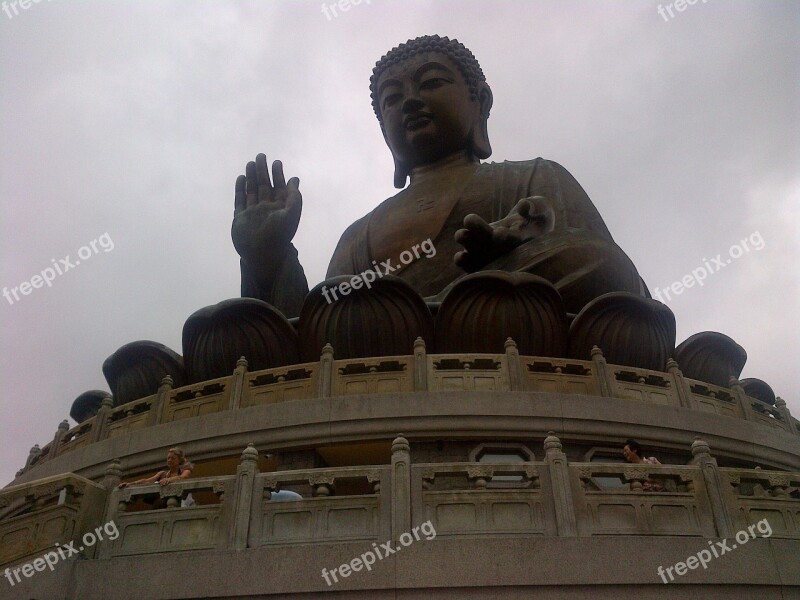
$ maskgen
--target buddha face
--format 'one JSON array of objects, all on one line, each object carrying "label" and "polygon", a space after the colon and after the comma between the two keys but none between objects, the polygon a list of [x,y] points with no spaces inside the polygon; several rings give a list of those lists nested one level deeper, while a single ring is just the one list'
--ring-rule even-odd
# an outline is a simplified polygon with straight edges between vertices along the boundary
[{"label": "buddha face", "polygon": [[456,66],[447,55],[436,52],[420,53],[388,68],[381,74],[377,87],[378,100],[384,127],[385,138],[395,158],[410,168],[431,163],[469,148],[472,131],[480,116],[480,107],[478,102],[471,99],[468,85]]}]

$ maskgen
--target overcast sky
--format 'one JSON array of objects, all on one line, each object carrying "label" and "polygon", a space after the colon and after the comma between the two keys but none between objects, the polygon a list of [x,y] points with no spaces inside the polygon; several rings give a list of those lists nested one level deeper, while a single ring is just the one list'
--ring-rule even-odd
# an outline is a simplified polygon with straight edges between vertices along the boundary
[{"label": "overcast sky", "polygon": [[436,33],[458,38],[478,57],[495,96],[489,127],[494,161],[546,158],[563,164],[588,192],[617,242],[632,259],[652,291],[679,280],[747,238],[750,250],[667,303],[677,318],[678,342],[701,330],[723,331],[746,349],[749,357],[742,376],[764,378],[800,417],[797,377],[800,299],[800,144],[800,2],[708,0],[661,17],[656,1],[450,1],[370,0],[326,18],[320,1],[44,1],[0,15],[0,207],[0,287],[13,288],[68,256],[75,262],[79,249],[106,234],[86,260],[12,304],[0,296],[0,440],[0,486],[10,481],[34,443],[47,444],[77,395],[89,389],[109,389],[100,370],[103,360],[125,343],[143,339],[158,340],[180,353],[184,319],[199,308],[239,295],[239,261],[230,239],[234,181],[259,151],[283,161],[287,177],[298,176],[305,207],[295,242],[311,286],[322,280],[337,240],[346,227],[393,193],[391,159],[370,106],[368,83],[373,65],[392,46],[419,35]]}]

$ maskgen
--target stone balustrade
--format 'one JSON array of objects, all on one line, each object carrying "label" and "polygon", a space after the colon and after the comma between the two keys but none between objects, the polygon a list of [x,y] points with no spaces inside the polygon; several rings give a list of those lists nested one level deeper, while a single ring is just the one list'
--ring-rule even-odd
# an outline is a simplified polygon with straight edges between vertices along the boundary
[{"label": "stone balustrade", "polygon": [[[745,469],[720,468],[723,478],[729,485],[724,491],[728,504],[734,508],[731,513],[735,529],[741,530],[754,524],[764,518],[768,520],[776,536],[797,538],[800,527],[800,505],[795,492],[800,488],[800,473],[773,471],[758,469],[749,470]],[[795,497],[789,495],[794,489]]]},{"label": "stone balustrade", "polygon": [[[776,538],[800,539],[800,473],[718,467],[707,444],[698,438],[692,446],[693,461],[688,465],[656,465],[594,462],[568,463],[559,439],[551,432],[545,440],[543,460],[517,463],[411,463],[409,442],[400,435],[392,442],[391,464],[258,473],[258,451],[251,445],[245,449],[235,475],[189,479],[164,486],[153,485],[118,488],[121,474],[118,462],[108,467],[103,487],[70,474],[4,490],[0,495],[7,516],[0,516],[0,537],[5,565],[19,562],[58,542],[72,541],[102,522],[115,522],[120,536],[99,542],[99,558],[149,554],[180,550],[234,549],[357,541],[368,545],[396,539],[415,525],[430,521],[440,538],[531,536],[551,537],[652,536],[726,538],[766,517]],[[303,497],[283,501],[273,496],[278,490],[294,490]],[[197,504],[181,507],[181,499],[191,492]],[[660,484],[661,491],[647,491],[647,481]],[[55,504],[60,493],[69,500]],[[34,509],[16,516],[26,509],[20,500]]]},{"label": "stone balustrade", "polygon": [[[29,561],[53,549],[56,544],[66,544],[81,537],[85,532],[90,531],[101,524],[107,495],[104,487],[77,475],[69,473],[2,489],[0,493],[0,564],[6,565]],[[92,556],[96,548],[82,548],[80,555]]]},{"label": "stone balustrade", "polygon": [[[386,466],[344,467],[260,474],[254,478],[253,507],[247,545],[251,547],[311,542],[315,543],[360,540],[367,542],[381,542],[390,538],[392,495],[390,468]],[[303,500],[272,501],[273,492],[292,486],[304,494]],[[351,489],[349,494],[339,495],[336,488],[347,485]]]},{"label": "stone balustrade", "polygon": [[[106,522],[114,522],[120,532],[119,538],[101,545],[100,557],[133,555],[167,551],[226,548],[234,517],[232,504],[225,499],[233,497],[236,489],[236,476],[186,479],[163,486],[157,485],[135,486],[111,491],[105,517]],[[191,493],[194,500],[204,494],[213,498],[210,502],[207,498],[191,507],[181,508],[182,501]],[[129,506],[142,503],[146,507],[165,507],[127,513]]]},{"label": "stone balustrade", "polygon": [[424,341],[417,339],[413,355],[336,360],[329,344],[323,350],[320,361],[251,372],[247,372],[247,361],[242,357],[231,376],[173,389],[171,377],[165,377],[156,394],[113,408],[109,399],[96,416],[68,430],[63,422],[52,442],[36,452],[22,471],[71,450],[99,440],[121,435],[146,427],[228,410],[238,410],[258,405],[314,398],[393,392],[434,391],[519,391],[567,393],[626,399],[636,402],[696,410],[749,421],[800,435],[800,426],[780,397],[773,406],[746,395],[735,378],[727,389],[684,377],[675,361],[670,358],[664,372],[607,364],[600,349],[595,348],[592,361],[542,357],[520,356],[512,339],[507,340],[505,354],[426,354]]}]

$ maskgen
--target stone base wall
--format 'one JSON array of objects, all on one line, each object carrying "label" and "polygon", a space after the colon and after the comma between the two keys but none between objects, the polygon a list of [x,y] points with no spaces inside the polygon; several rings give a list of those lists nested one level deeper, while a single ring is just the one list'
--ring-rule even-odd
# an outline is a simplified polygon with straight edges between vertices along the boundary
[{"label": "stone base wall", "polygon": [[462,599],[633,600],[665,599],[728,600],[786,600],[800,597],[800,540],[756,539],[709,562],[706,569],[697,568],[665,585],[656,569],[669,567],[707,547],[707,541],[697,538],[596,537],[585,539],[548,539],[528,536],[497,539],[423,539],[376,563],[370,571],[361,570],[328,586],[321,575],[323,567],[329,570],[353,559],[373,547],[369,544],[354,542],[331,545],[304,545],[287,548],[259,548],[240,551],[204,551],[165,553],[140,557],[70,562],[59,566],[55,572],[40,573],[13,589],[0,580],[0,597],[12,599],[63,600],[257,599],[276,598],[306,599],[319,598],[322,592],[349,599]]}]

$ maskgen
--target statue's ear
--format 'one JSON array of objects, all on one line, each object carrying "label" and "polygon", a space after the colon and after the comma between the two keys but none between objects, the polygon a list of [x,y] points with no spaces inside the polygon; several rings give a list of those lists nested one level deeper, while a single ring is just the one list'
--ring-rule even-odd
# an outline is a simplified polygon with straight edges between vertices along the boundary
[{"label": "statue's ear", "polygon": [[479,114],[472,131],[472,152],[477,158],[484,159],[488,158],[492,152],[488,135],[488,121],[489,115],[493,102],[493,97],[490,87],[484,82],[479,82],[477,90],[479,109]]},{"label": "statue's ear", "polygon": [[395,167],[394,174],[394,184],[395,188],[400,189],[404,188],[410,171],[406,165],[397,159],[397,157],[393,157]]},{"label": "statue's ear", "polygon": [[[395,156],[393,152],[392,152],[395,169],[394,170],[394,184],[395,188],[400,189],[404,188],[408,177],[410,173],[410,169]],[[391,147],[388,141],[383,123],[381,123],[381,130],[385,141],[391,152]]]}]

